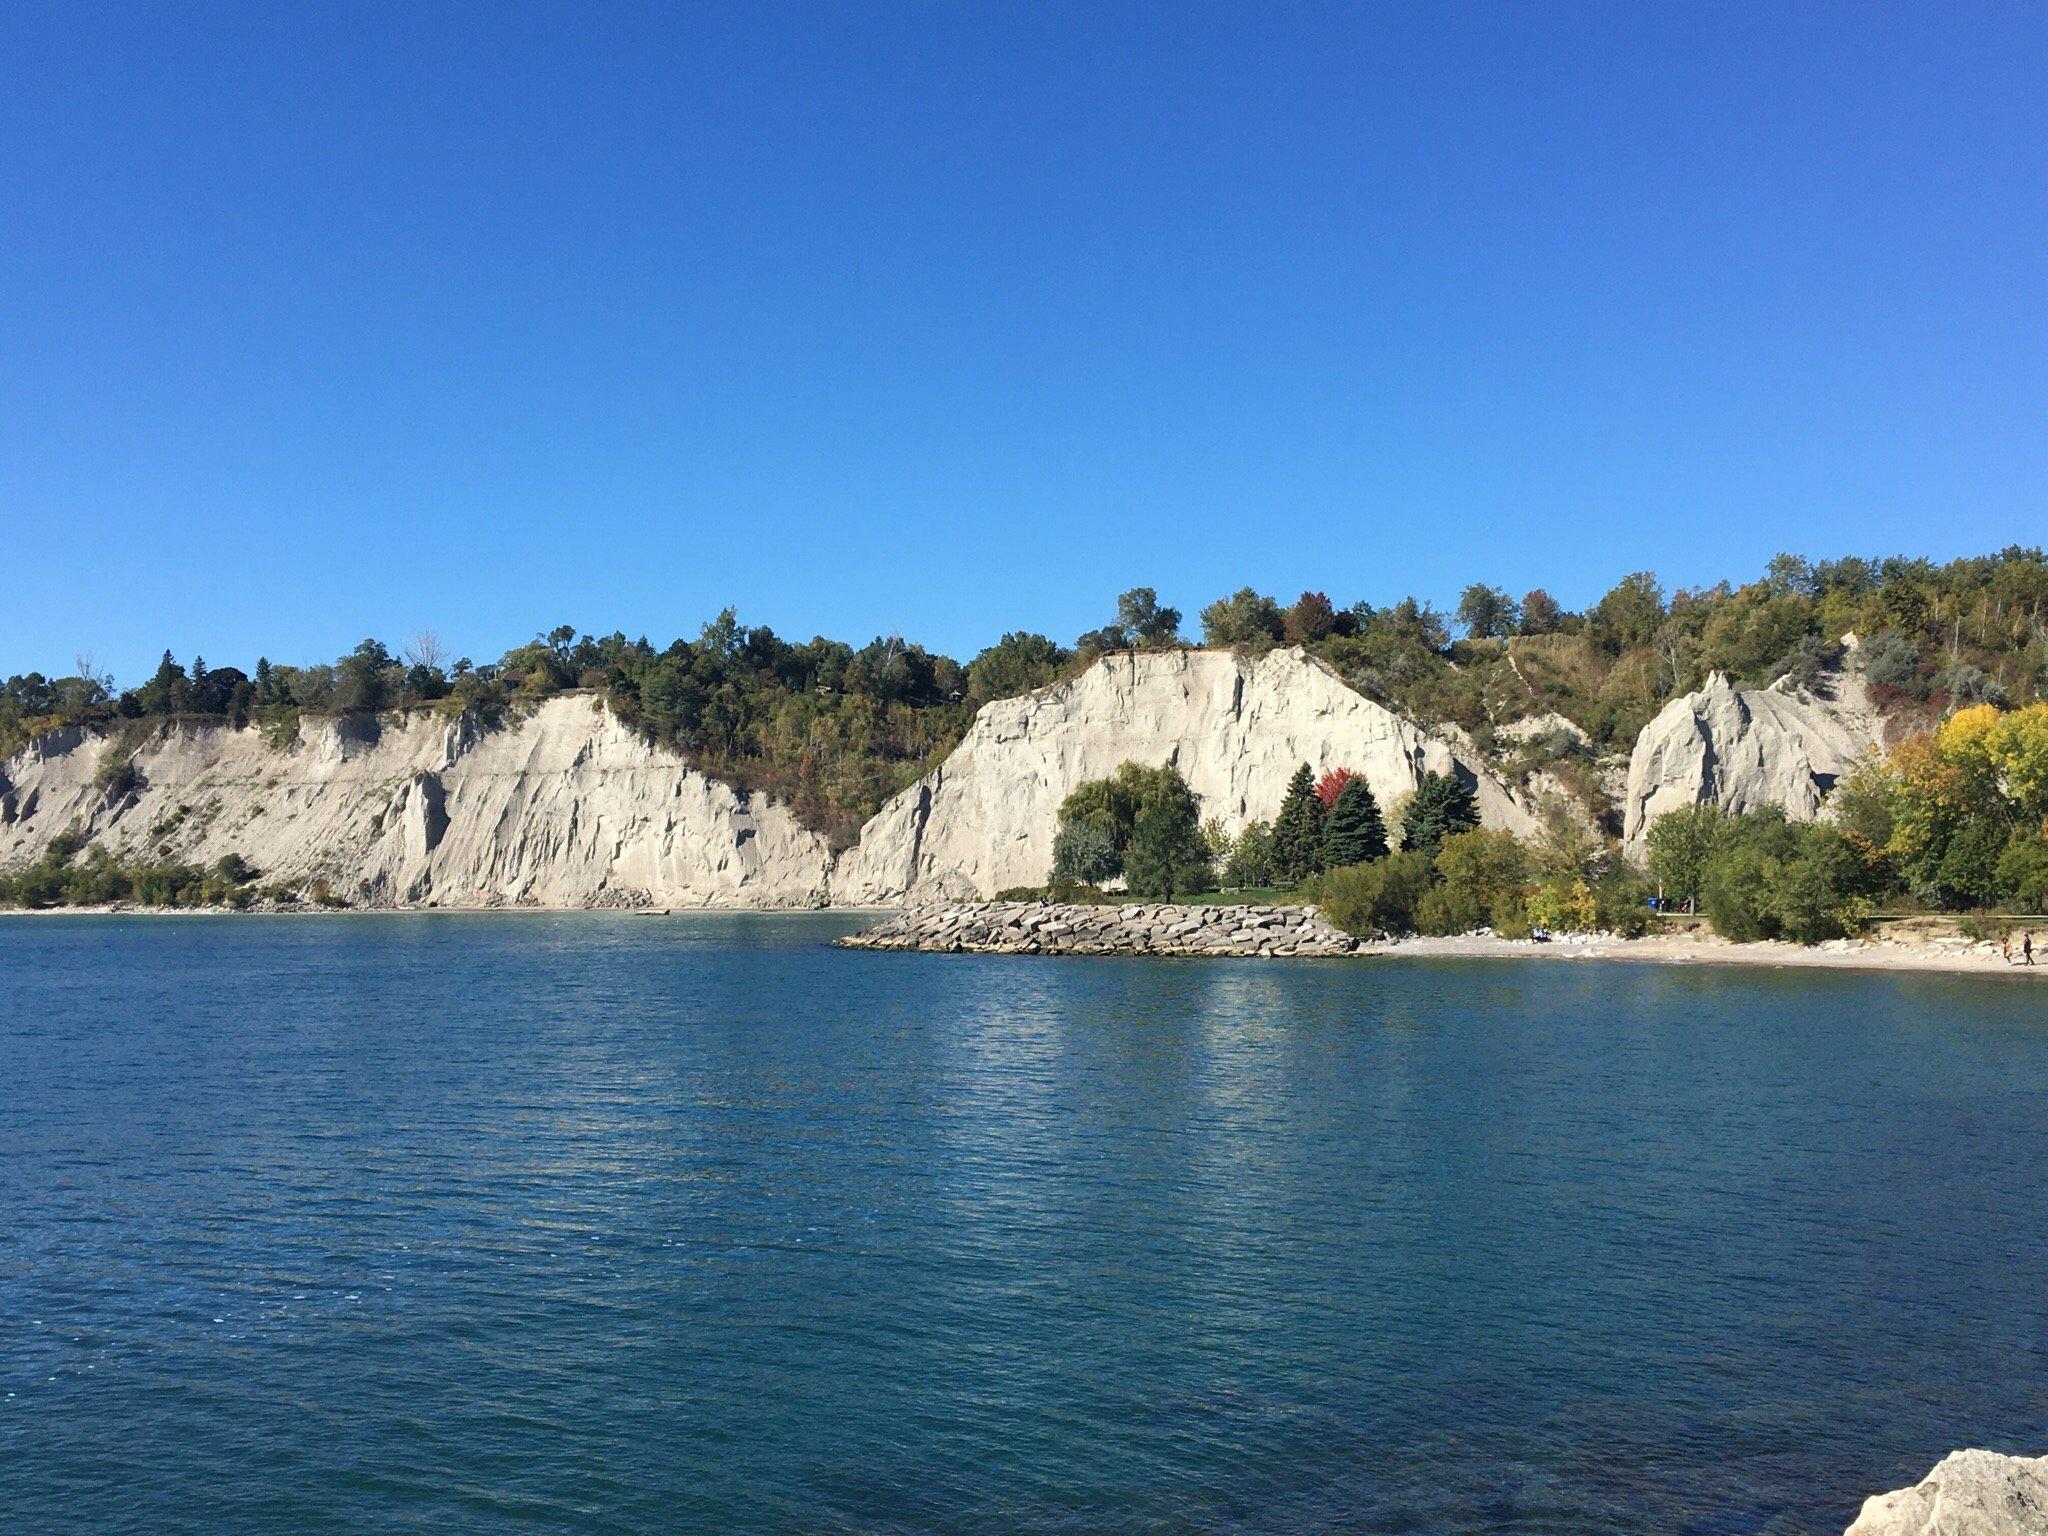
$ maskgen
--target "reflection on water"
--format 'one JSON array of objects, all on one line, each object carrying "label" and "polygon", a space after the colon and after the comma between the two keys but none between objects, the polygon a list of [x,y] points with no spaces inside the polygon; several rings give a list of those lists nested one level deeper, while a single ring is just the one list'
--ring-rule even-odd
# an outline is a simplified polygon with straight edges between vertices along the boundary
[{"label": "reflection on water", "polygon": [[1582,965],[1283,964],[874,955],[827,948],[846,917],[50,919],[0,925],[0,1496],[14,1529],[355,1530],[1838,1532],[1863,1494],[1911,1481],[1954,1445],[2048,1449],[2048,1030],[2016,989],[1982,982]]}]

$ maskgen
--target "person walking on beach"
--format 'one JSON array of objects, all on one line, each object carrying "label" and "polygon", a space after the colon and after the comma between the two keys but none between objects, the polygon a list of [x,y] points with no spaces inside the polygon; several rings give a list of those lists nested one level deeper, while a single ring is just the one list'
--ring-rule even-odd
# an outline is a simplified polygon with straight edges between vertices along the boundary
[{"label": "person walking on beach", "polygon": [[2007,929],[2002,934],[2001,950],[2002,958],[2009,967],[2013,961],[2013,944],[2011,930]]},{"label": "person walking on beach", "polygon": [[2032,932],[2028,930],[2023,936],[2022,945],[2023,966],[2034,966]]}]

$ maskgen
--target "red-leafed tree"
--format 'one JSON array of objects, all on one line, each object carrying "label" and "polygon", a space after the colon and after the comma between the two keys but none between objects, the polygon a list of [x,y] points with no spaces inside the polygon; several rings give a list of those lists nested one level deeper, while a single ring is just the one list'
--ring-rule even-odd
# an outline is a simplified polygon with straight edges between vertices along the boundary
[{"label": "red-leafed tree", "polygon": [[1329,599],[1323,592],[1304,592],[1293,606],[1286,610],[1284,616],[1284,634],[1289,643],[1306,644],[1321,640],[1337,629],[1337,616]]},{"label": "red-leafed tree", "polygon": [[1352,779],[1361,776],[1354,771],[1344,767],[1324,774],[1315,786],[1315,793],[1326,811],[1333,807],[1345,784]]}]

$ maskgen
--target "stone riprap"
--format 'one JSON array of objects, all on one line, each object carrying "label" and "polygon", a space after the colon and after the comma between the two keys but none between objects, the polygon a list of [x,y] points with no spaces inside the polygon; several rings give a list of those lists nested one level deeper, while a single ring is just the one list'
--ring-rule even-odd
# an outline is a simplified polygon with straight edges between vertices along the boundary
[{"label": "stone riprap", "polygon": [[1256,905],[1185,905],[1146,903],[1079,905],[1040,901],[930,904],[907,911],[838,943],[853,948],[959,953],[1216,957],[1334,958],[1358,952],[1360,942],[1307,909]]}]

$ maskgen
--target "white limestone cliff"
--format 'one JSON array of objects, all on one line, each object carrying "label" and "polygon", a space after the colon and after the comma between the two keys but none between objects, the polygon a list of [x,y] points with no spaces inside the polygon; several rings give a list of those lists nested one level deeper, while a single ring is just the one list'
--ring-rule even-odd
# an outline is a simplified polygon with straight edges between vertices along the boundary
[{"label": "white limestone cliff", "polygon": [[[238,852],[273,882],[303,888],[322,878],[351,905],[777,907],[982,897],[1047,878],[1059,803],[1078,784],[1132,762],[1175,765],[1226,831],[1274,816],[1296,765],[1359,770],[1390,809],[1429,771],[1455,773],[1473,785],[1484,822],[1526,835],[1538,830],[1531,791],[1515,792],[1454,732],[1435,733],[1364,697],[1299,649],[1254,658],[1211,649],[1109,655],[1075,678],[982,708],[954,753],[869,820],[856,847],[839,857],[779,803],[735,791],[646,740],[587,695],[563,695],[496,729],[423,711],[401,717],[310,720],[279,750],[254,731],[201,723],[156,726],[132,758],[132,785],[109,793],[101,765],[122,752],[116,732],[65,728],[0,763],[0,866],[34,859],[58,833],[75,828],[117,855],[209,861]],[[1672,807],[1708,801],[1738,810],[1773,802],[1812,817],[1828,789],[1878,740],[1880,724],[1852,667],[1815,688],[1734,689],[1722,676],[1663,710],[1636,745],[1626,796],[1626,837],[1637,850],[1650,821]]]},{"label": "white limestone cliff", "polygon": [[1298,650],[1276,650],[1256,659],[1214,649],[1108,655],[1076,678],[982,708],[958,748],[937,768],[884,805],[840,863],[833,880],[834,901],[849,904],[985,897],[1007,887],[1042,883],[1047,878],[1059,804],[1079,783],[1110,774],[1124,761],[1175,765],[1201,800],[1203,816],[1219,818],[1229,832],[1277,814],[1288,780],[1302,761],[1321,771],[1347,767],[1362,773],[1383,805],[1411,793],[1423,771],[1458,774],[1474,786],[1484,823],[1526,834],[1537,830],[1535,812],[1481,764],[1349,687],[1329,668]]},{"label": "white limestone cliff", "polygon": [[1795,819],[1813,820],[1836,783],[1882,744],[1882,720],[1867,698],[1851,635],[1845,664],[1805,687],[1784,678],[1764,689],[1737,689],[1724,673],[1713,673],[1702,688],[1669,703],[1640,734],[1631,755],[1624,807],[1624,842],[1633,853],[1640,853],[1650,826],[1667,811],[1708,803],[1736,813],[1777,804]]},{"label": "white limestone cliff", "polygon": [[1870,1498],[1844,1536],[2044,1536],[2048,1531],[2048,1456],[2027,1459],[1972,1448],[1951,1453],[1917,1486]]},{"label": "white limestone cliff", "polygon": [[783,806],[708,778],[643,738],[589,696],[560,696],[497,730],[424,712],[379,722],[365,718],[306,720],[296,740],[274,750],[256,730],[176,723],[157,729],[132,757],[131,787],[111,795],[94,783],[108,754],[122,750],[109,732],[66,729],[47,736],[0,766],[0,865],[33,859],[57,835],[74,827],[116,855],[207,863],[233,851],[260,869],[262,880],[301,888],[321,878],[354,906],[803,906],[822,902],[832,854],[824,839],[802,827]]}]

